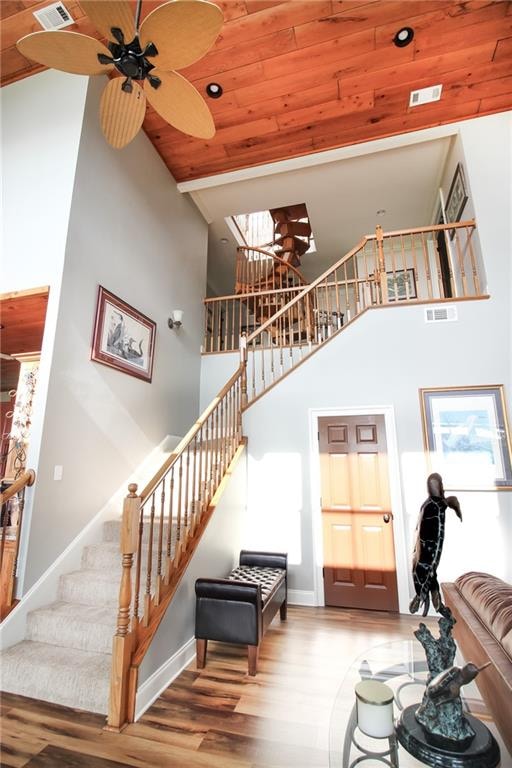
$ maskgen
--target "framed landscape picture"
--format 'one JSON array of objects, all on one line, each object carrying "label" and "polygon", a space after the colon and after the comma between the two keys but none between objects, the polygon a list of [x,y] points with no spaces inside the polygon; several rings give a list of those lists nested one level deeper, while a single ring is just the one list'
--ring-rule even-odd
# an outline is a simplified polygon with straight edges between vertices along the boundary
[{"label": "framed landscape picture", "polygon": [[152,377],[156,323],[101,286],[99,287],[91,355],[91,359],[151,383]]},{"label": "framed landscape picture", "polygon": [[499,385],[421,389],[420,395],[425,445],[431,470],[440,473],[446,488],[483,490],[512,489],[511,449],[503,386]]},{"label": "framed landscape picture", "polygon": [[397,270],[394,272],[386,272],[387,280],[388,301],[398,301],[407,299],[417,298],[416,282],[415,277],[415,272],[413,268],[405,270]]}]

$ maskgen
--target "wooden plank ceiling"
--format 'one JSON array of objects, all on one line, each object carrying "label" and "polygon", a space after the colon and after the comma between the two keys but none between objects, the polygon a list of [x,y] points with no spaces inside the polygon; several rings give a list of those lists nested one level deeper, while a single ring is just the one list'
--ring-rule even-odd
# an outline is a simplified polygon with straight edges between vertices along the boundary
[{"label": "wooden plank ceiling", "polygon": [[[507,1],[407,0],[403,1],[363,0],[217,0],[226,17],[223,30],[212,50],[199,62],[182,71],[204,95],[207,83],[220,82],[225,92],[219,100],[208,99],[218,130],[212,141],[189,138],[169,126],[149,107],[143,127],[176,179],[180,181],[251,166],[410,131],[512,108],[512,3]],[[32,14],[35,7],[44,7],[49,3],[30,0],[0,1],[2,18],[1,63],[3,85],[42,70],[22,57],[14,46],[18,38],[40,28]],[[408,108],[410,89],[443,84],[441,102]],[[66,5],[78,23],[68,29],[99,37],[76,0],[66,0]],[[414,41],[407,47],[397,48],[392,41],[396,31],[405,25],[414,28]],[[142,16],[161,3],[144,0]]]},{"label": "wooden plank ceiling", "polygon": [[[3,354],[9,355],[32,352],[41,350],[43,337],[48,297],[48,292],[42,289],[24,294],[10,294],[0,298],[0,349]],[[3,359],[0,362],[0,391],[5,392],[15,388],[18,382],[19,362]]]}]

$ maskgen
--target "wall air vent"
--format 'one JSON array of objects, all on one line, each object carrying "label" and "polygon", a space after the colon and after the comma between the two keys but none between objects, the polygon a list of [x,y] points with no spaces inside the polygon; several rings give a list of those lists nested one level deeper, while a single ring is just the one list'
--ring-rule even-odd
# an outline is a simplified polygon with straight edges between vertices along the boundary
[{"label": "wall air vent", "polygon": [[442,322],[457,321],[458,317],[457,308],[452,305],[448,306],[443,306],[427,308],[425,310],[425,323],[431,323]]},{"label": "wall air vent", "polygon": [[411,91],[410,96],[409,107],[412,107],[440,100],[442,91],[442,84],[414,91]]},{"label": "wall air vent", "polygon": [[62,3],[57,2],[33,12],[33,14],[41,25],[46,30],[56,30],[74,24],[75,22],[70,13]]}]

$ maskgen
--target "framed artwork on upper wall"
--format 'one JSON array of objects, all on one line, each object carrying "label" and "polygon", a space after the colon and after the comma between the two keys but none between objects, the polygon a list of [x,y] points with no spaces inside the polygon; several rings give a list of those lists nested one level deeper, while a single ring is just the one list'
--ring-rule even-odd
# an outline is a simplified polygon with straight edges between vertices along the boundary
[{"label": "framed artwork on upper wall", "polygon": [[104,288],[99,286],[91,355],[90,359],[151,383],[153,365],[156,323]]},{"label": "framed artwork on upper wall", "polygon": [[[458,162],[446,201],[445,210],[445,217],[447,223],[457,222],[461,220],[461,216],[468,199],[463,171],[462,164]],[[451,240],[454,237],[455,231],[453,228],[450,234]]]},{"label": "framed artwork on upper wall", "polygon": [[511,447],[503,385],[481,386],[420,389],[420,396],[425,446],[429,461],[430,469],[442,475],[445,488],[461,490],[487,490],[512,489]]}]

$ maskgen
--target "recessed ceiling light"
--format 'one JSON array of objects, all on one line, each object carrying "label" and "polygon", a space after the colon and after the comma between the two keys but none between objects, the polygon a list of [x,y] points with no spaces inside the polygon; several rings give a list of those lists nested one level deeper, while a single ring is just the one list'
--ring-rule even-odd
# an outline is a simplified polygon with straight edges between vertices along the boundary
[{"label": "recessed ceiling light", "polygon": [[211,82],[206,87],[206,92],[209,97],[216,99],[221,97],[223,93],[222,87],[219,83]]},{"label": "recessed ceiling light", "polygon": [[396,33],[393,39],[393,43],[398,47],[404,47],[411,43],[414,37],[414,30],[410,27],[403,27]]},{"label": "recessed ceiling light", "polygon": [[224,245],[228,244],[229,242],[228,238],[224,237],[223,236],[220,240],[220,243]]},{"label": "recessed ceiling light", "polygon": [[386,214],[386,209],[378,209],[376,213],[377,216],[382,216]]}]

